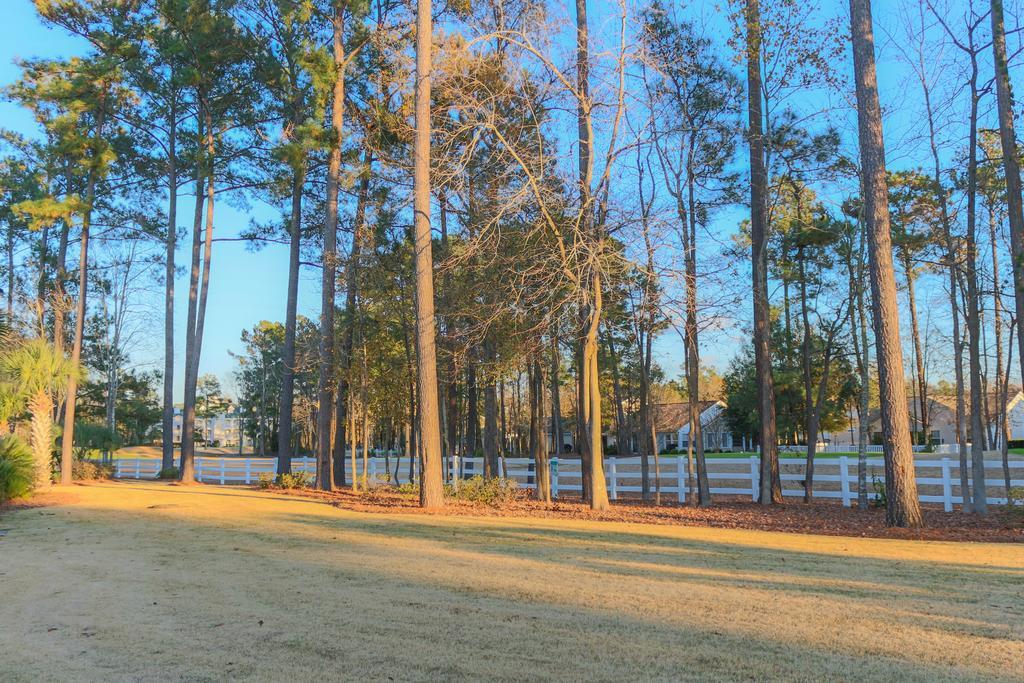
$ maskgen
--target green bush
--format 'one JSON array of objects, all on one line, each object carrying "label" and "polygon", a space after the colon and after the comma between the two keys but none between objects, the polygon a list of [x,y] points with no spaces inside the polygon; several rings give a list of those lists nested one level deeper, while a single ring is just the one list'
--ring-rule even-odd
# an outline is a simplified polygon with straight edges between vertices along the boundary
[{"label": "green bush", "polygon": [[177,480],[180,476],[179,468],[172,466],[170,467],[163,468],[157,473],[157,478],[163,480]]},{"label": "green bush", "polygon": [[90,423],[82,423],[76,422],[74,436],[74,449],[79,458],[96,457],[105,452],[112,452],[118,450],[121,446],[120,436],[103,425]]},{"label": "green bush", "polygon": [[274,476],[270,473],[263,472],[259,474],[257,480],[257,487],[260,489],[270,489],[274,484]]},{"label": "green bush", "polygon": [[876,475],[872,475],[872,479],[871,486],[874,493],[874,497],[871,501],[872,507],[882,508],[887,506],[887,496],[884,482],[880,481]]},{"label": "green bush", "polygon": [[396,490],[399,494],[406,495],[419,495],[419,485],[415,482],[406,482],[397,486]]},{"label": "green bush", "polygon": [[502,508],[508,506],[520,496],[520,490],[516,481],[509,478],[495,478],[487,479],[478,475],[469,479],[457,481],[457,485],[450,484],[446,485],[446,495],[457,500],[484,504],[497,508]]},{"label": "green bush", "polygon": [[33,486],[35,470],[35,465],[31,450],[27,445],[15,436],[0,437],[0,503],[13,498],[23,497],[29,493]]}]

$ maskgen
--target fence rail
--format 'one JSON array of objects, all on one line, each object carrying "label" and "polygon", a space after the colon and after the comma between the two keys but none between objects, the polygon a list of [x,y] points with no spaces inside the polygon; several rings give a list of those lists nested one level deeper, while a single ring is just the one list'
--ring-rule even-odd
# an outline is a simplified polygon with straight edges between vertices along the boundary
[{"label": "fence rail", "polygon": [[[942,458],[915,461],[920,501],[930,503],[942,503],[946,511],[963,502],[958,459]],[[196,479],[205,483],[230,484],[254,484],[262,475],[275,475],[276,458],[200,457],[195,458]],[[745,458],[708,458],[707,465],[712,494],[748,496],[757,501],[759,493],[759,457]],[[815,461],[814,498],[840,499],[845,507],[857,498],[857,458],[842,457]],[[610,499],[637,497],[642,491],[642,466],[640,457],[620,458],[608,457],[605,461],[605,471]],[[362,456],[356,458],[356,475],[374,483],[409,483],[409,459],[396,452],[379,451],[367,460],[364,473]],[[662,457],[657,473],[651,463],[651,489],[666,495],[674,494],[677,501],[683,502],[690,491],[688,461],[682,457]],[[552,495],[581,492],[583,479],[579,460],[553,458],[551,462]],[[160,469],[160,460],[143,458],[115,460],[115,478],[155,479]],[[784,496],[804,496],[805,460],[788,458],[779,461]],[[985,462],[989,504],[1007,503],[1002,461],[992,459]],[[514,479],[525,489],[535,486],[533,460],[526,458],[503,458],[502,465],[504,476]],[[483,459],[452,457],[445,461],[447,479],[457,481],[483,472]],[[884,483],[884,460],[870,457],[867,461],[868,496],[876,498]],[[1024,486],[1024,460],[1010,461],[1011,487]],[[314,458],[293,458],[292,471],[315,475],[316,465]],[[346,458],[346,481],[352,481],[351,458]],[[986,457],[997,458],[998,452],[987,452]],[[968,465],[968,485],[973,486]]]}]

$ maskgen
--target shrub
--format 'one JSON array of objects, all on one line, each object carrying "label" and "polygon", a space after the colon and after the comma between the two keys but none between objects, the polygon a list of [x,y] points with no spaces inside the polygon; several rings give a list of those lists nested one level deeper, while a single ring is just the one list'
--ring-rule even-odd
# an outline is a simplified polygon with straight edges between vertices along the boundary
[{"label": "shrub", "polygon": [[406,495],[419,495],[419,485],[415,482],[406,482],[397,486],[396,490],[399,494]]},{"label": "shrub", "polygon": [[1007,495],[1007,510],[1012,513],[1020,517],[1024,518],[1024,487],[1019,486],[1009,488]]},{"label": "shrub", "polygon": [[73,480],[86,481],[109,479],[113,477],[113,466],[80,459],[73,460],[72,475]]},{"label": "shrub", "polygon": [[312,486],[313,479],[312,475],[304,471],[299,471],[291,473],[278,475],[276,479],[276,485],[283,489],[289,489],[308,488]]},{"label": "shrub", "polygon": [[157,479],[166,480],[177,480],[180,476],[180,472],[178,467],[172,466],[170,467],[162,468],[157,475]]},{"label": "shrub", "polygon": [[457,481],[457,485],[446,485],[446,495],[457,500],[484,504],[497,508],[503,508],[515,501],[520,495],[520,490],[516,481],[509,478],[496,478],[486,479],[478,474],[470,479]]},{"label": "shrub", "polygon": [[90,423],[82,423],[76,422],[74,436],[74,448],[79,458],[96,457],[102,453],[117,451],[121,446],[121,437],[103,425]]},{"label": "shrub", "polygon": [[877,475],[872,475],[872,480],[871,485],[874,493],[874,497],[871,501],[872,507],[886,507],[887,503],[887,497],[884,483],[878,479]]},{"label": "shrub", "polygon": [[257,481],[257,487],[260,489],[270,489],[274,484],[274,476],[270,473],[265,472],[261,472],[258,476]]},{"label": "shrub", "polygon": [[4,502],[10,499],[25,496],[32,490],[35,476],[35,464],[31,450],[27,445],[15,436],[0,437],[0,502]]}]

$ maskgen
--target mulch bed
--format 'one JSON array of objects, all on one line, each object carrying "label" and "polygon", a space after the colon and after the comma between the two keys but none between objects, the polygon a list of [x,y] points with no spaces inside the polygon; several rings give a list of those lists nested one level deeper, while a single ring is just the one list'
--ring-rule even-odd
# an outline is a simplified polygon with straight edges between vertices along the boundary
[{"label": "mulch bed", "polygon": [[918,529],[889,528],[885,524],[884,510],[879,508],[860,509],[843,507],[839,502],[790,502],[768,507],[734,497],[718,496],[713,507],[701,508],[671,504],[655,505],[636,500],[616,501],[608,512],[593,512],[583,503],[569,499],[547,505],[524,497],[502,508],[450,499],[445,508],[438,510],[422,510],[416,497],[379,486],[368,493],[354,493],[348,489],[332,492],[309,490],[272,491],[279,495],[294,495],[322,500],[342,509],[372,513],[428,514],[454,516],[568,519],[741,529],[839,536],[944,541],[999,542],[1003,543],[1024,542],[1024,515],[995,506],[983,517],[958,511],[945,513],[940,506],[922,505],[925,527]]}]

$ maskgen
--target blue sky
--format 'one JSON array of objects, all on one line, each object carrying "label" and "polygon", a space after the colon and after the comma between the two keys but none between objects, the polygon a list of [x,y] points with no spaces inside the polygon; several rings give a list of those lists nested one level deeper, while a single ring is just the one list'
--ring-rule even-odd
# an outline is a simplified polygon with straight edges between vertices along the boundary
[{"label": "blue sky", "polygon": [[[236,363],[228,351],[241,351],[240,332],[262,319],[284,320],[287,268],[287,251],[285,246],[271,245],[258,252],[250,252],[242,242],[217,242],[214,248],[201,372],[211,372],[218,375],[228,390]],[[69,56],[82,51],[82,44],[60,31],[51,30],[41,24],[30,0],[3,0],[4,15],[0,30],[0,84],[9,84],[20,75],[13,61],[18,58]],[[163,301],[155,296],[145,303],[151,335],[140,343],[134,354],[136,363],[148,369],[163,368]],[[188,283],[187,273],[180,272],[176,282],[176,396],[182,395],[183,335]],[[233,237],[248,226],[251,215],[240,213],[223,202],[217,205],[216,237]],[[304,271],[299,294],[299,313],[315,316],[319,309],[319,272]],[[0,127],[27,133],[35,129],[35,123],[27,111],[10,102],[0,101]],[[191,198],[182,195],[179,205],[180,222],[183,226],[194,210]],[[176,263],[180,266],[188,262],[191,237],[179,242]],[[256,206],[251,216],[262,220],[274,215],[268,208]]]}]

